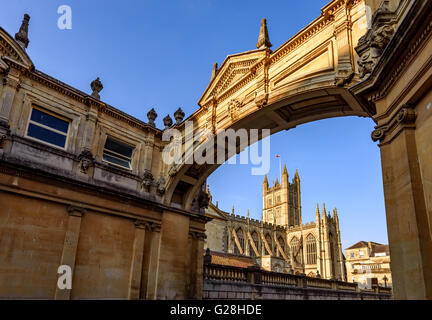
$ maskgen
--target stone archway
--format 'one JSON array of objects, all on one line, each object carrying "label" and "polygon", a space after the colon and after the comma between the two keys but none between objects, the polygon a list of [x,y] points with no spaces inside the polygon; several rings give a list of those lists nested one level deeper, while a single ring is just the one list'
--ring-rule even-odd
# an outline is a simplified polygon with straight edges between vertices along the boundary
[{"label": "stone archway", "polygon": [[[211,81],[199,102],[200,108],[189,119],[199,128],[209,129],[215,137],[220,129],[247,129],[250,136],[250,129],[270,129],[271,134],[308,122],[326,118],[352,115],[371,118],[378,124],[371,138],[380,143],[389,238],[396,298],[432,298],[432,243],[431,238],[432,174],[430,170],[431,102],[431,27],[430,22],[431,2],[419,0],[410,3],[396,0],[383,2],[371,19],[368,13],[373,6],[367,1],[334,1],[324,8],[321,16],[274,52],[266,45],[260,46],[255,50],[227,57],[220,69],[214,68]],[[203,184],[207,178],[219,165],[180,164],[175,167],[168,182],[164,203],[188,210],[198,210],[206,202],[197,201]],[[235,149],[238,154],[244,147],[235,143]],[[329,38],[322,35],[331,29],[333,35]],[[365,20],[369,23],[358,23]]]}]

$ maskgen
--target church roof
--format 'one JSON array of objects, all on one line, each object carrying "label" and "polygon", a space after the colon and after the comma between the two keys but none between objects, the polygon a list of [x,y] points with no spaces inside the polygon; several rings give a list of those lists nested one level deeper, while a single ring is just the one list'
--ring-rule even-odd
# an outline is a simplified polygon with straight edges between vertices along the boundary
[{"label": "church roof", "polygon": [[249,257],[236,255],[227,253],[211,251],[212,260],[212,264],[228,266],[244,268],[247,268],[251,266],[254,266],[254,262],[253,258]]}]

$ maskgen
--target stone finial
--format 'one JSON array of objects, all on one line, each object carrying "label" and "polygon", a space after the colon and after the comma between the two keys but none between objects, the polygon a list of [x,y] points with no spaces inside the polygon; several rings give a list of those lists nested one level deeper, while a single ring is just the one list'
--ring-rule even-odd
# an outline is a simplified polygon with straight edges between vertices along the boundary
[{"label": "stone finial", "polygon": [[29,43],[28,34],[28,29],[30,17],[28,14],[25,14],[20,28],[18,33],[15,34],[15,39],[23,49],[26,49],[27,48]]},{"label": "stone finial", "polygon": [[218,72],[218,64],[216,63],[214,63],[212,73],[210,82],[213,81],[213,80],[216,76]]},{"label": "stone finial", "polygon": [[174,117],[176,121],[176,123],[174,124],[178,125],[182,122],[185,116],[185,114],[181,108],[180,108],[174,113]]},{"label": "stone finial", "polygon": [[259,49],[268,48],[272,47],[272,45],[269,39],[268,31],[267,26],[266,20],[264,17],[261,22],[261,25],[259,37],[256,47]]},{"label": "stone finial", "polygon": [[204,258],[204,264],[206,265],[210,265],[212,261],[212,257],[211,252],[209,248],[207,248],[206,251]]},{"label": "stone finial", "polygon": [[92,81],[90,85],[93,92],[92,92],[91,96],[94,98],[99,100],[100,98],[99,92],[103,89],[103,86],[101,82],[99,76],[96,80]]},{"label": "stone finial", "polygon": [[157,114],[153,107],[147,114],[148,122],[149,125],[153,127],[155,127],[155,122],[154,122],[158,115]]},{"label": "stone finial", "polygon": [[165,125],[165,130],[169,129],[172,126],[173,122],[172,117],[171,119],[170,115],[168,115],[163,119],[164,127]]}]

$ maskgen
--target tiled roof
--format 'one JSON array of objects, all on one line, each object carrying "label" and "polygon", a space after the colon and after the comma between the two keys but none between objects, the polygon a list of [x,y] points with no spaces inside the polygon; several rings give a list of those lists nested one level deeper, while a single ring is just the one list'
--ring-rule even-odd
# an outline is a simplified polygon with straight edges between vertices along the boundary
[{"label": "tiled roof", "polygon": [[[365,241],[361,241],[348,248],[345,250],[354,249],[363,248],[368,247],[368,242]],[[382,244],[374,242],[371,242],[372,246],[373,247],[378,246],[382,246]]]},{"label": "tiled roof", "polygon": [[253,258],[231,254],[211,251],[212,260],[212,264],[237,267],[243,268],[247,268],[254,265],[254,261]]},{"label": "tiled roof", "polygon": [[361,241],[348,248],[347,249],[347,250],[351,249],[355,249],[359,248],[368,247],[368,243],[364,241]]},{"label": "tiled roof", "polygon": [[390,245],[377,245],[372,248],[371,256],[374,257],[375,255],[375,253],[386,253],[386,255],[390,255],[389,246]]}]

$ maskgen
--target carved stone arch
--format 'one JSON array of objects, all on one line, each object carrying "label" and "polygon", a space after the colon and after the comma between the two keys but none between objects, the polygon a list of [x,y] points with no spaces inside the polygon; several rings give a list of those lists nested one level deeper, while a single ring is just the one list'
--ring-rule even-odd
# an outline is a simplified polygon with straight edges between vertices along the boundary
[{"label": "carved stone arch", "polygon": [[28,69],[33,68],[33,63],[28,55],[22,48],[15,40],[15,39],[8,34],[4,29],[0,27],[0,56],[3,56],[3,60],[9,59],[17,63],[22,65]]}]

